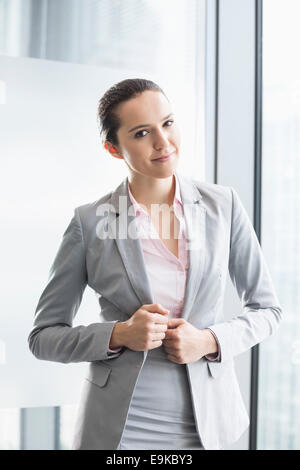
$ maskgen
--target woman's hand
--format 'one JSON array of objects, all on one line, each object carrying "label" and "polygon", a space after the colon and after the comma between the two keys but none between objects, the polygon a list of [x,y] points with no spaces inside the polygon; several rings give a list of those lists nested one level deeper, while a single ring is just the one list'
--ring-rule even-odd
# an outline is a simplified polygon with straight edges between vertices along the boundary
[{"label": "woman's hand", "polygon": [[162,345],[162,341],[165,337],[165,333],[168,327],[168,316],[169,310],[165,309],[159,304],[144,304],[126,321],[121,323],[119,337],[120,338],[119,345],[123,345],[135,351],[151,350]]},{"label": "woman's hand", "polygon": [[218,351],[218,345],[212,333],[207,329],[200,330],[195,327],[184,319],[182,318],[168,318],[168,328],[165,333],[165,339],[163,339],[163,345],[165,350],[168,354],[168,358],[173,362],[180,364],[190,363],[198,360],[209,353],[213,353]]}]

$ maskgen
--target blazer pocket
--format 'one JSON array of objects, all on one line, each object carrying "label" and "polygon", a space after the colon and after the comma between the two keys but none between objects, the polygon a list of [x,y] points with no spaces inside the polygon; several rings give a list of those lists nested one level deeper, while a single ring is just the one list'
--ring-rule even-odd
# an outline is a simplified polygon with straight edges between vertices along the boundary
[{"label": "blazer pocket", "polygon": [[226,370],[229,371],[229,370],[231,366],[231,361],[219,362],[207,361],[207,364],[210,375],[215,379],[221,377]]},{"label": "blazer pocket", "polygon": [[94,384],[100,387],[104,387],[107,382],[111,372],[112,368],[107,365],[105,365],[101,363],[91,363],[89,367],[89,371],[87,377],[86,375],[85,379]]}]

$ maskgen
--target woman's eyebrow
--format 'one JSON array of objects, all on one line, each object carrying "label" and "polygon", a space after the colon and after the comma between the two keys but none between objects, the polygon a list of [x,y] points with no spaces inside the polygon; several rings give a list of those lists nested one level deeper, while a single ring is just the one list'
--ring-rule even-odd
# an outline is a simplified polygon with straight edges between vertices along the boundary
[{"label": "woman's eyebrow", "polygon": [[[149,124],[143,124],[136,126],[129,130],[128,133],[129,133],[137,129],[143,127],[147,127],[151,125]],[[162,121],[163,121],[175,113],[170,113],[170,114],[163,118]]]}]

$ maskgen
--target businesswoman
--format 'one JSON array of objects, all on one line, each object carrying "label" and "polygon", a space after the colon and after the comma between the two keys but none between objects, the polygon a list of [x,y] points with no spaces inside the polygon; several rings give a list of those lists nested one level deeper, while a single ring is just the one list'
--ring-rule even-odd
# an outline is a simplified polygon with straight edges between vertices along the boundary
[{"label": "businesswoman", "polygon": [[[249,418],[243,402],[234,369],[233,358],[264,339],[277,329],[282,312],[254,230],[234,188],[200,182],[183,176],[177,170],[180,153],[180,134],[175,115],[163,90],[151,80],[128,78],[109,88],[99,101],[98,114],[102,142],[109,155],[124,162],[128,169],[128,177],[114,190],[95,201],[76,208],[50,271],[50,277],[37,306],[34,324],[28,339],[30,349],[37,358],[61,362],[89,362],[89,371],[83,386],[72,449],[221,449],[238,439],[249,425]],[[95,290],[101,307],[100,322],[85,326],[72,327],[72,323],[87,284]],[[243,304],[243,314],[224,322],[222,305],[227,268]]]}]

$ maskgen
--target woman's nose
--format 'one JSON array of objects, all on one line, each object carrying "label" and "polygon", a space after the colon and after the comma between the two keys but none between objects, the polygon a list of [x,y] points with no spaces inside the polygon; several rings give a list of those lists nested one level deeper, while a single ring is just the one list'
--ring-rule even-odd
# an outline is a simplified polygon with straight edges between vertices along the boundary
[{"label": "woman's nose", "polygon": [[156,149],[164,148],[164,146],[167,150],[169,147],[169,141],[168,137],[165,133],[164,131],[158,131],[154,140],[154,145]]}]

